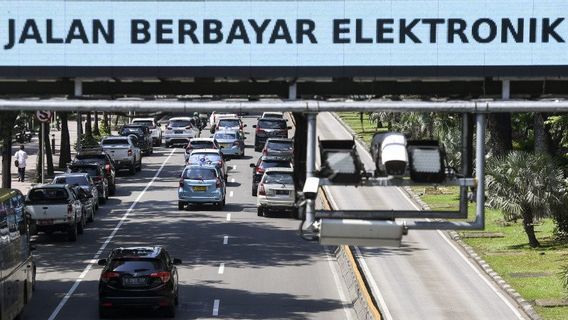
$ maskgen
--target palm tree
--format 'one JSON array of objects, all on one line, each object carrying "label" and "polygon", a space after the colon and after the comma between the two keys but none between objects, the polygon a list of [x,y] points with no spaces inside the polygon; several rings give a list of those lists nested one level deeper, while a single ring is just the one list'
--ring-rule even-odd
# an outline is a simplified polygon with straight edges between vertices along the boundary
[{"label": "palm tree", "polygon": [[534,232],[534,221],[543,218],[553,216],[558,209],[566,200],[566,181],[561,170],[552,159],[544,154],[535,154],[522,151],[513,151],[506,156],[492,158],[488,161],[487,172],[487,181],[488,205],[500,210],[508,221],[522,219],[524,230],[527,235],[530,246],[534,248],[541,246]]},{"label": "palm tree", "polygon": [[61,120],[61,139],[60,154],[58,167],[62,169],[65,168],[68,162],[71,162],[71,146],[69,133],[68,120],[68,112],[57,112]]}]

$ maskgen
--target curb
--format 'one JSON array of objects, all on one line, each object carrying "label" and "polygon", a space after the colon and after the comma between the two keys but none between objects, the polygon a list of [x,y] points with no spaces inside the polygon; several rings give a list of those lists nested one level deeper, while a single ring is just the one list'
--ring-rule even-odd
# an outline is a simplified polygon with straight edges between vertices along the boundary
[{"label": "curb", "polygon": [[[464,242],[456,231],[447,231],[446,234],[462,248],[468,257],[474,260],[475,262],[494,283],[501,289],[506,292],[509,297],[514,300],[517,304],[531,320],[540,320],[542,319],[535,311],[531,303],[526,300],[499,275],[475,252],[473,248]],[[406,186],[401,188],[408,196],[414,202],[423,210],[430,210],[430,207],[416,194],[410,188]],[[340,122],[354,137],[359,143],[367,149],[369,149],[367,144],[358,137],[353,129],[346,124],[334,111],[331,115]]]}]

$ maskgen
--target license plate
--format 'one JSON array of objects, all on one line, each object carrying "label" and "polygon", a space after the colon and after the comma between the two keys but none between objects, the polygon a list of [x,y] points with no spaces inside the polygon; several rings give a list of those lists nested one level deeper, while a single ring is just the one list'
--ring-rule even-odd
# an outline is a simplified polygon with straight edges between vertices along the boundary
[{"label": "license plate", "polygon": [[146,278],[124,278],[122,279],[124,287],[125,286],[145,286],[147,282],[146,283]]},{"label": "license plate", "polygon": [[289,191],[287,190],[275,190],[275,194],[278,195],[289,195]]},{"label": "license plate", "polygon": [[52,225],[53,223],[53,219],[44,219],[42,220],[37,220],[37,224],[40,225]]},{"label": "license plate", "polygon": [[181,134],[184,132],[181,130],[175,130],[174,133],[177,134]]},{"label": "license plate", "polygon": [[205,192],[207,189],[207,187],[205,186],[193,186],[192,189],[194,192]]}]

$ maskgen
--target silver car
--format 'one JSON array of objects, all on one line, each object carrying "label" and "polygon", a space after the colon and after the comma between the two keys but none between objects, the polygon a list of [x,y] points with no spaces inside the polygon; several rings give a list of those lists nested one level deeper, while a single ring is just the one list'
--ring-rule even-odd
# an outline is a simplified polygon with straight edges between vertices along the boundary
[{"label": "silver car", "polygon": [[279,138],[268,138],[266,142],[262,151],[262,154],[266,156],[275,156],[292,159],[294,154],[294,143],[293,139]]},{"label": "silver car", "polygon": [[244,157],[245,153],[245,148],[244,135],[240,131],[236,130],[223,130],[215,132],[214,139],[218,142],[224,156],[235,156]]},{"label": "silver car", "polygon": [[257,212],[258,216],[266,216],[271,212],[279,213],[286,212],[292,214],[293,217],[297,219],[298,215],[297,209],[295,205],[296,199],[295,185],[293,177],[294,171],[292,168],[268,168],[265,172],[258,186],[257,193]]},{"label": "silver car", "polygon": [[192,118],[188,117],[175,117],[169,119],[164,136],[166,147],[169,147],[176,144],[183,144],[185,147],[192,138],[199,137],[200,132],[198,128],[193,124]]}]

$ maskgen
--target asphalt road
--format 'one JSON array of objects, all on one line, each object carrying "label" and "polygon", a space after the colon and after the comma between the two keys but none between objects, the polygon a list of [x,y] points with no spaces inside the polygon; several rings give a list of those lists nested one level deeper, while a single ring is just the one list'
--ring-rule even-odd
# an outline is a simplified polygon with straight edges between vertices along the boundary
[{"label": "asphalt road", "polygon": [[[410,230],[408,235],[404,237],[400,248],[358,248],[361,253],[360,259],[363,263],[366,273],[386,319],[525,319],[524,315],[511,299],[484,275],[444,232]],[[418,210],[399,188],[391,187],[359,188],[349,187],[332,187],[328,189],[332,205],[337,209],[403,209]],[[351,139],[350,135],[330,113],[321,113],[318,117],[318,136],[324,139]],[[359,144],[358,150],[367,170],[374,170],[374,165],[368,152]]]},{"label": "asphalt road", "polygon": [[[147,245],[164,245],[174,257],[184,260],[178,268],[180,276],[180,302],[176,319],[224,318],[229,319],[351,319],[353,312],[345,300],[344,288],[334,261],[322,246],[301,240],[297,234],[298,222],[288,217],[259,218],[256,213],[256,198],[251,196],[251,169],[248,163],[255,162],[258,156],[250,146],[246,151],[246,158],[231,160],[230,164],[227,205],[222,212],[205,207],[198,207],[190,211],[177,211],[177,187],[184,160],[182,149],[156,148],[153,156],[143,158],[143,170],[132,177],[123,174],[118,179],[117,193],[97,213],[95,222],[91,223],[76,243],[66,242],[63,234],[50,237],[40,234],[33,239],[38,267],[36,290],[32,300],[25,308],[24,319],[98,319],[97,288],[101,269],[96,263],[97,259],[105,257],[112,248],[124,246]],[[159,318],[161,315],[142,311],[132,311],[118,315],[127,318]],[[253,132],[254,117],[246,117],[247,132]],[[247,145],[253,145],[253,134],[248,134]]]}]

